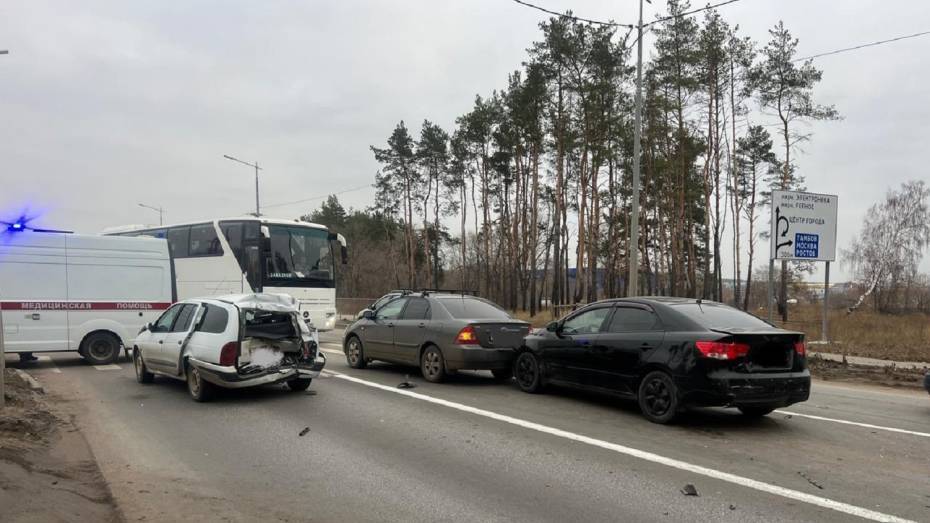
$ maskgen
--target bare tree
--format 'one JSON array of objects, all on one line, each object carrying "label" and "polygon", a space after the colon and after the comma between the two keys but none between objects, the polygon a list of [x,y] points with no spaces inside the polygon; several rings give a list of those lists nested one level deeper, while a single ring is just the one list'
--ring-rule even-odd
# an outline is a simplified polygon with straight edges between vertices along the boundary
[{"label": "bare tree", "polygon": [[930,209],[928,205],[930,190],[922,180],[903,182],[899,191],[889,190],[883,203],[873,205],[867,213],[860,236],[852,240],[849,250],[844,250],[845,261],[853,270],[865,289],[853,306],[849,308],[847,313],[852,313],[861,306],[865,299],[880,287],[898,282],[902,278],[915,274],[924,252],[930,242]]}]

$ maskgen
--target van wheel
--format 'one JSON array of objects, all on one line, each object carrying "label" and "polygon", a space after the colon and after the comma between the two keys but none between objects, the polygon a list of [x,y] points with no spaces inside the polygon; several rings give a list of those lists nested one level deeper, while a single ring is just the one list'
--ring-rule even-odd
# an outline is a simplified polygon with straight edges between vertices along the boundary
[{"label": "van wheel", "polygon": [[358,337],[353,335],[347,342],[345,351],[348,365],[352,368],[357,369],[361,369],[365,368],[370,360],[365,358],[363,346],[361,341]]},{"label": "van wheel", "polygon": [[106,332],[97,332],[91,334],[85,338],[81,346],[80,353],[84,359],[93,365],[102,365],[114,363],[118,359],[120,352],[120,344],[118,339],[110,333]]},{"label": "van wheel", "polygon": [[188,364],[187,369],[187,380],[188,390],[192,399],[198,402],[204,402],[208,401],[213,397],[215,390],[213,384],[208,382],[203,379],[201,373],[197,367],[192,365]]},{"label": "van wheel", "polygon": [[133,363],[137,382],[145,384],[153,382],[154,374],[149,372],[142,359],[141,351],[136,347],[133,351]]},{"label": "van wheel", "polygon": [[638,402],[644,416],[651,422],[662,424],[668,424],[677,416],[679,404],[677,387],[671,377],[667,373],[660,371],[653,371],[645,376],[641,382],[638,392]]},{"label": "van wheel", "polygon": [[296,392],[305,391],[309,387],[312,381],[312,378],[296,378],[286,382],[288,387],[292,391]]}]

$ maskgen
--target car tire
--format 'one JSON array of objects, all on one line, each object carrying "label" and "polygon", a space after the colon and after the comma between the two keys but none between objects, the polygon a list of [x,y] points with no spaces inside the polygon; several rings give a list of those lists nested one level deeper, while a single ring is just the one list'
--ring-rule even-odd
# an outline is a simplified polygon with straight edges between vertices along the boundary
[{"label": "car tire", "polygon": [[750,418],[760,418],[765,416],[769,414],[775,410],[775,406],[771,406],[761,405],[757,406],[753,405],[754,406],[739,406],[738,408],[743,416]]},{"label": "car tire", "polygon": [[296,378],[286,382],[289,389],[294,392],[299,392],[307,390],[313,380],[310,378]]},{"label": "car tire", "polygon": [[120,354],[120,342],[118,338],[112,334],[107,332],[95,332],[86,337],[81,345],[80,354],[86,361],[92,365],[104,365],[114,363],[118,358]]},{"label": "car tire", "polygon": [[196,366],[188,364],[187,367],[186,378],[188,391],[192,399],[198,402],[204,402],[208,401],[213,397],[215,390],[214,385],[203,379],[199,370]]},{"label": "car tire", "polygon": [[133,362],[136,379],[138,383],[147,384],[153,382],[154,374],[149,371],[145,365],[140,350],[136,347],[133,351]]},{"label": "car tire", "polygon": [[420,360],[420,366],[423,377],[428,381],[434,383],[442,382],[446,377],[446,371],[445,362],[441,351],[434,345],[430,345],[422,352]]},{"label": "car tire", "polygon": [[366,367],[369,361],[364,357],[364,348],[362,343],[358,336],[352,335],[347,341],[345,351],[347,362],[350,368],[358,369],[362,369]]},{"label": "car tire", "polygon": [[519,354],[514,362],[512,374],[521,390],[528,393],[537,393],[542,392],[543,386],[540,366],[537,358],[534,353],[527,350]]},{"label": "car tire", "polygon": [[677,387],[670,375],[662,371],[653,371],[646,375],[639,384],[637,399],[642,413],[649,421],[660,424],[667,424],[672,422],[678,414],[679,404]]},{"label": "car tire", "polygon": [[504,381],[509,380],[513,377],[513,373],[512,369],[492,369],[491,372],[495,380]]}]

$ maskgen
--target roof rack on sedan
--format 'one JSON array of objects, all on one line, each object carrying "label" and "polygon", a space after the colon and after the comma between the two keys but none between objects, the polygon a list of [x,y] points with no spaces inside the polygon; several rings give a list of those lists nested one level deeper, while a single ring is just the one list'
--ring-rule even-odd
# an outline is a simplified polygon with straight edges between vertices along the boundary
[{"label": "roof rack on sedan", "polygon": [[478,296],[478,290],[460,289],[449,289],[429,288],[425,288],[420,291],[425,295],[432,293],[439,293],[456,294]]}]

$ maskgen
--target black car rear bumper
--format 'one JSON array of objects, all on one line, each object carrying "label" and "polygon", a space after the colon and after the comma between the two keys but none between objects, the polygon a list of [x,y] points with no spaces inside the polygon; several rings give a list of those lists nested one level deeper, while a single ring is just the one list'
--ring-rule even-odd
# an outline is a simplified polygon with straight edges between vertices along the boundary
[{"label": "black car rear bumper", "polygon": [[461,345],[453,345],[443,349],[446,366],[448,370],[493,370],[510,369],[513,363],[516,352],[514,348],[489,348]]},{"label": "black car rear bumper", "polygon": [[686,380],[681,385],[682,400],[684,404],[706,406],[744,406],[763,405],[777,407],[782,407],[808,400],[810,393],[810,374],[808,370],[800,372],[770,373],[761,373],[751,374],[728,371],[717,371],[709,373],[703,380]]}]

